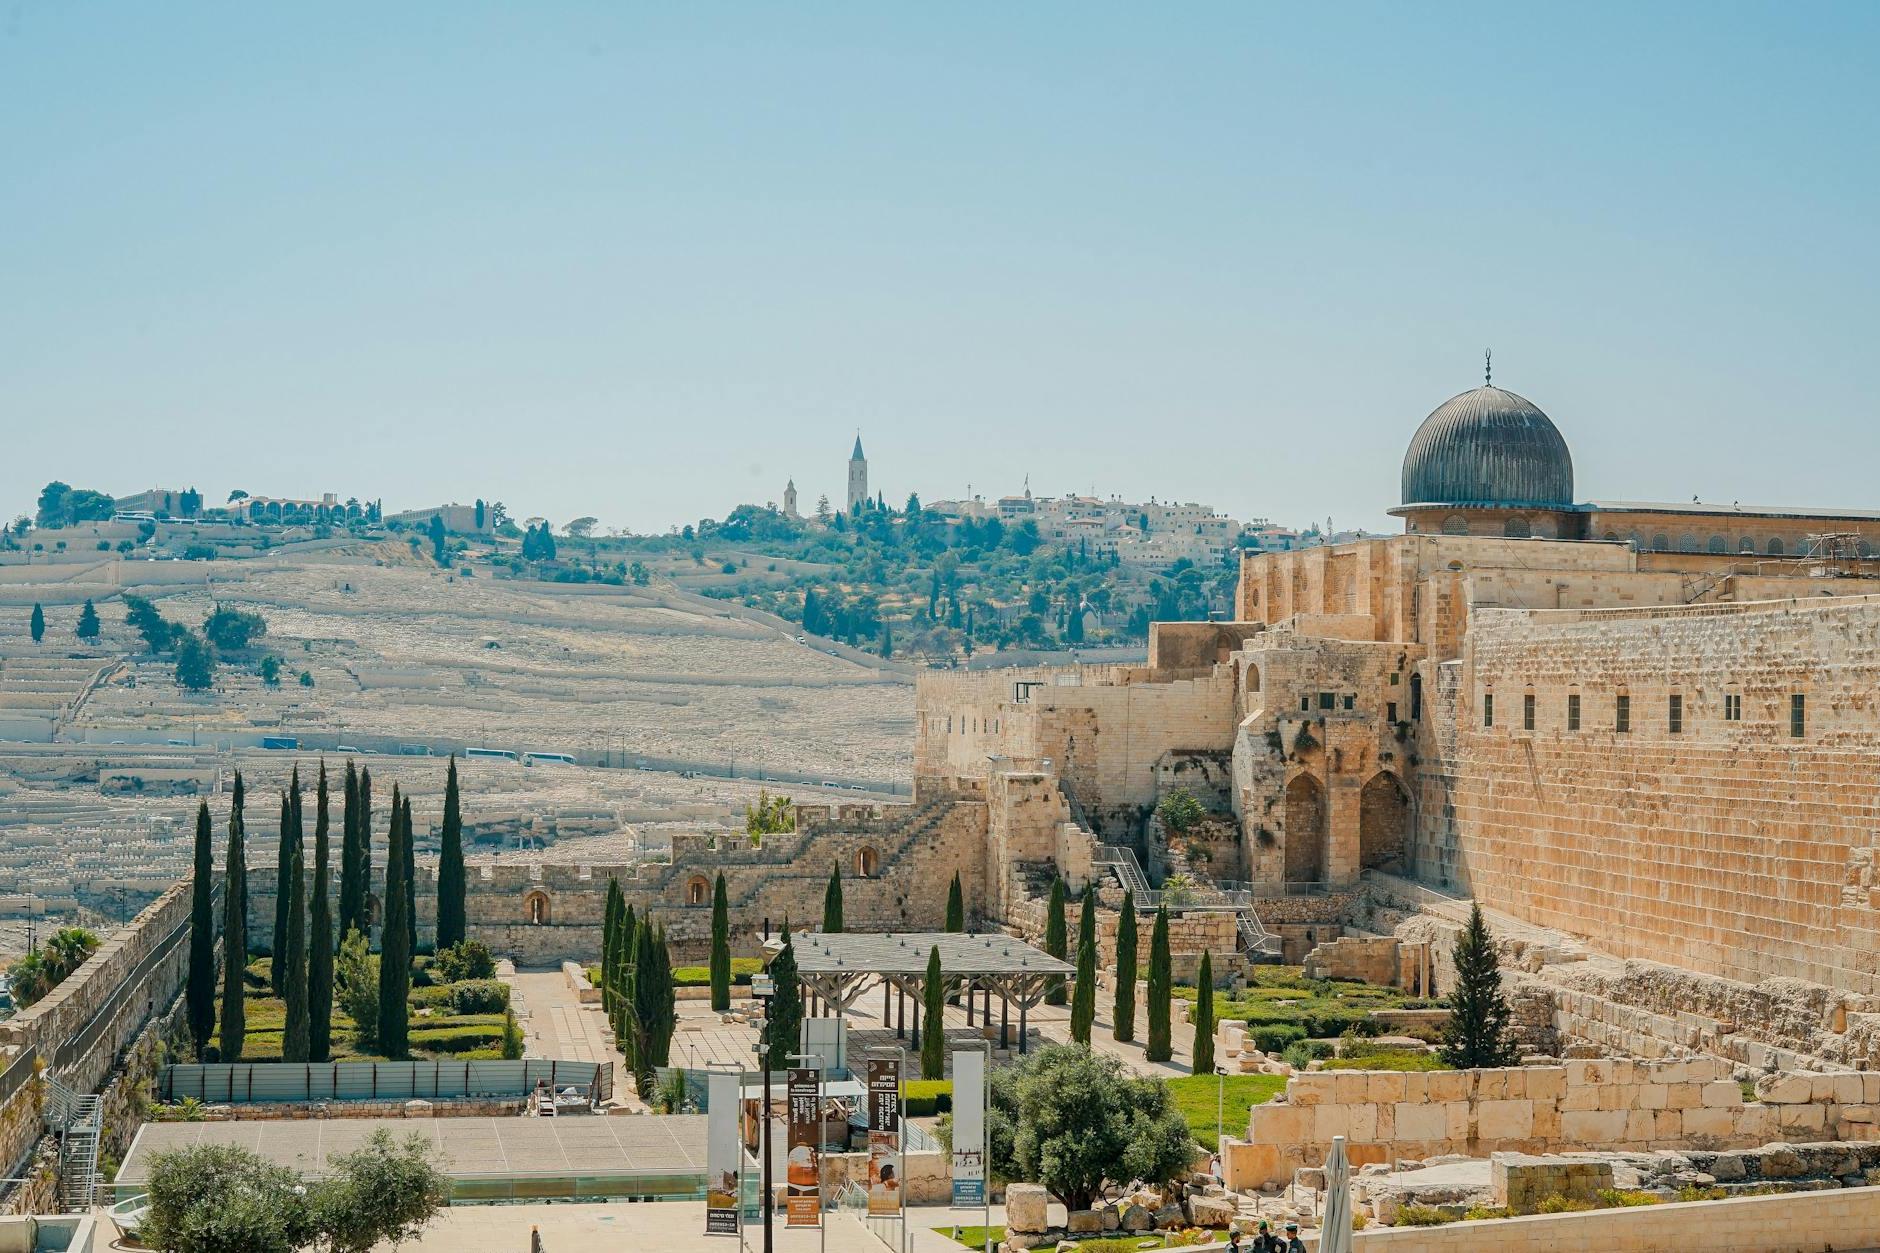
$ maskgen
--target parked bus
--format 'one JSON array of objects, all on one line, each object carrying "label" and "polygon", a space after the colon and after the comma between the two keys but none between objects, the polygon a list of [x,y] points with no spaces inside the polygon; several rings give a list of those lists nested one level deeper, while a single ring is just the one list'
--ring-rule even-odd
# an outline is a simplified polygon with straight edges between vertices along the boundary
[{"label": "parked bus", "polygon": [[271,736],[264,736],[261,742],[262,749],[271,750],[298,750],[300,746],[299,740],[293,737]]},{"label": "parked bus", "polygon": [[493,758],[514,761],[519,760],[518,755],[515,751],[509,750],[474,747],[466,747],[465,752],[466,758]]},{"label": "parked bus", "polygon": [[525,752],[522,756],[525,763],[547,763],[571,765],[578,765],[576,759],[572,754],[561,752]]}]

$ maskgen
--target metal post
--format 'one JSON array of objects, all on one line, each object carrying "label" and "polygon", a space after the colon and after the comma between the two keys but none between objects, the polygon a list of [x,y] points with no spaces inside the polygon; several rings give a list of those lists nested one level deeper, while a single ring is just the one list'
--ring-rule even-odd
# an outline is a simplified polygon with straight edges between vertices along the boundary
[{"label": "metal post", "polygon": [[1000,1049],[1009,1049],[1009,1005],[1010,999],[1008,983],[1001,983]]}]

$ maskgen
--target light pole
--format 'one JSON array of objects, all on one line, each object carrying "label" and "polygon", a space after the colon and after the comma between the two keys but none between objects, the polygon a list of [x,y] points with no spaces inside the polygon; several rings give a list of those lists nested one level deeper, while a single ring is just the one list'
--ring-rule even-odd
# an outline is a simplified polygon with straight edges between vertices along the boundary
[{"label": "light pole", "polygon": [[753,1046],[758,1056],[762,1076],[761,1133],[760,1139],[761,1205],[764,1253],[773,1253],[772,1209],[774,1201],[771,1176],[771,1138],[770,1071],[767,1049],[771,1027],[770,1001],[775,992],[774,982],[766,972],[753,975],[751,983],[752,996],[763,1005],[764,1026],[758,1043]]},{"label": "light pole", "polygon": [[1221,1142],[1225,1135],[1224,1112],[1224,1080],[1226,1076],[1226,1071],[1224,1067],[1218,1065],[1213,1069],[1217,1079],[1217,1130],[1216,1159],[1219,1161]]}]

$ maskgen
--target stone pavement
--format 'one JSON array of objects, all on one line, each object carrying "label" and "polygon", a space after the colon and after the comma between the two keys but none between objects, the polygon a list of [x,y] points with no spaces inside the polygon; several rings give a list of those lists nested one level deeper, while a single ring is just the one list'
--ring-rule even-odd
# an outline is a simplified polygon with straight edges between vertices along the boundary
[{"label": "stone pavement", "polygon": [[551,972],[529,971],[502,974],[512,988],[512,998],[525,1036],[525,1056],[613,1063],[616,1104],[638,1104],[626,1075],[623,1057],[613,1044],[606,1020],[597,1006],[582,1006],[559,968]]}]

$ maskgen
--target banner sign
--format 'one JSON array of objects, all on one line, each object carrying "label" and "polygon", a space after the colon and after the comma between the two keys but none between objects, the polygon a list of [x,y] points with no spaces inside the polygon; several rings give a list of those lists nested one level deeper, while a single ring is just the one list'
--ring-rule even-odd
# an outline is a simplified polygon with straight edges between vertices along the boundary
[{"label": "banner sign", "polygon": [[953,1146],[951,1167],[952,1203],[955,1208],[983,1207],[986,1201],[985,1182],[986,1132],[984,1123],[985,1083],[985,1054],[978,1050],[953,1052]]},{"label": "banner sign", "polygon": [[901,1059],[897,1056],[892,1058],[870,1058],[867,1064],[867,1086],[869,1125],[869,1162],[868,1213],[878,1216],[894,1216],[900,1213],[903,1181],[901,1155]]},{"label": "banner sign", "polygon": [[788,1071],[787,1085],[788,1111],[786,1213],[788,1226],[820,1226],[820,1155],[819,1136],[821,1129],[820,1072],[810,1068],[793,1068]]},{"label": "banner sign", "polygon": [[707,1140],[706,1233],[736,1235],[739,1229],[742,1147],[740,1141],[740,1075],[733,1072],[713,1072],[708,1075],[707,1090],[708,1117]]}]

